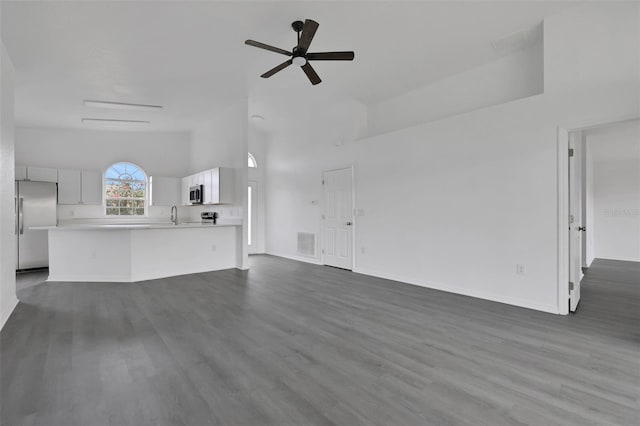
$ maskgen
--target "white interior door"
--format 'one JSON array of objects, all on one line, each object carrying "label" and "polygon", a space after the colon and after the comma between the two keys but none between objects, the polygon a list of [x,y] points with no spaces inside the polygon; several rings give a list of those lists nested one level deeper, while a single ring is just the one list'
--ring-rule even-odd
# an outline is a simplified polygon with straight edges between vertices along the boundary
[{"label": "white interior door", "polygon": [[568,181],[569,187],[568,191],[569,197],[569,292],[569,306],[571,313],[576,311],[580,298],[580,283],[582,276],[582,232],[583,228],[582,221],[582,211],[581,192],[582,188],[581,169],[582,162],[581,160],[582,152],[581,137],[579,133],[573,132],[569,134],[569,148],[573,154],[569,156],[569,176]]},{"label": "white interior door", "polygon": [[258,186],[256,181],[248,181],[248,204],[247,208],[248,214],[248,253],[253,254],[257,253],[258,243],[257,237],[258,233],[257,234],[258,194]]},{"label": "white interior door", "polygon": [[324,264],[331,266],[352,270],[353,266],[353,252],[352,248],[353,230],[353,202],[352,171],[351,167],[337,170],[325,171],[323,175],[323,191],[324,195],[323,210],[323,254]]}]

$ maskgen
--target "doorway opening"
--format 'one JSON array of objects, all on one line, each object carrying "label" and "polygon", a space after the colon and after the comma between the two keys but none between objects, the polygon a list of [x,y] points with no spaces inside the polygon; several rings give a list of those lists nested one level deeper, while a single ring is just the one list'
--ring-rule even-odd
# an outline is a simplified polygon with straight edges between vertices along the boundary
[{"label": "doorway opening", "polygon": [[569,130],[560,128],[558,132],[559,200],[559,274],[558,301],[559,313],[566,314],[577,310],[583,293],[580,285],[592,264],[621,265],[625,262],[634,262],[640,269],[640,118]]},{"label": "doorway opening", "polygon": [[353,166],[339,169],[327,170],[323,172],[323,199],[322,232],[322,258],[325,265],[349,270],[353,270],[354,221],[353,217],[354,209]]}]

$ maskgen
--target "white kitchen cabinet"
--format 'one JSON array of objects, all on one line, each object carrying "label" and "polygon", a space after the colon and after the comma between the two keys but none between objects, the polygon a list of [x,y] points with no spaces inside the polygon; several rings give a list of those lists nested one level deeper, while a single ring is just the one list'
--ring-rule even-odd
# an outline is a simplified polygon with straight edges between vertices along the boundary
[{"label": "white kitchen cabinet", "polygon": [[181,193],[182,197],[182,205],[186,206],[190,204],[189,201],[189,195],[190,181],[188,176],[183,178],[182,179],[182,189]]},{"label": "white kitchen cabinet", "polygon": [[155,176],[150,177],[151,185],[151,193],[150,204],[156,206],[169,206],[178,205],[180,201],[184,202],[184,200],[180,200],[181,186],[182,184],[181,179],[178,178]]},{"label": "white kitchen cabinet", "polygon": [[58,204],[81,204],[81,172],[77,170],[72,170],[58,169]]},{"label": "white kitchen cabinet", "polygon": [[212,204],[213,189],[212,180],[213,170],[207,170],[200,173],[201,177],[202,184],[204,185],[203,196],[203,204]]},{"label": "white kitchen cabinet", "polygon": [[16,165],[15,168],[15,180],[26,180],[27,178],[27,170],[26,166],[20,166]]},{"label": "white kitchen cabinet", "polygon": [[82,204],[93,204],[98,205],[102,204],[102,174],[95,171],[81,171],[81,200]]},{"label": "white kitchen cabinet", "polygon": [[98,205],[102,204],[102,176],[100,172],[94,171],[86,171],[58,169],[58,204],[62,204],[77,205],[77,204]]},{"label": "white kitchen cabinet", "polygon": [[228,168],[216,168],[211,170],[211,201],[206,204],[234,204],[235,186],[235,173],[234,169]]},{"label": "white kitchen cabinet", "polygon": [[188,176],[182,179],[182,199],[183,205],[190,205],[189,200],[189,191],[191,186],[203,184],[204,193],[203,194],[203,204],[233,204],[235,196],[235,171],[231,168],[215,168]]},{"label": "white kitchen cabinet", "polygon": [[205,174],[208,172],[204,171],[206,172],[201,172],[197,174],[196,175],[195,180],[195,184],[198,185],[204,185],[205,183]]},{"label": "white kitchen cabinet", "polygon": [[58,170],[54,168],[28,167],[27,170],[27,180],[33,181],[50,182],[58,183]]}]

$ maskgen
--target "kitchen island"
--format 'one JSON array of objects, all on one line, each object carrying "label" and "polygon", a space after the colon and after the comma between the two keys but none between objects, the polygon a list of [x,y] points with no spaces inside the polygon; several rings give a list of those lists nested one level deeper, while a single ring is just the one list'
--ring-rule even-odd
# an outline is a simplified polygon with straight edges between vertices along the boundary
[{"label": "kitchen island", "polygon": [[98,282],[134,282],[180,275],[234,268],[241,266],[241,249],[237,241],[242,241],[242,227],[233,223],[215,225],[208,223],[183,223],[175,225],[171,223],[143,224],[100,224],[63,225],[52,227],[40,227],[48,230],[49,252],[49,281]]}]

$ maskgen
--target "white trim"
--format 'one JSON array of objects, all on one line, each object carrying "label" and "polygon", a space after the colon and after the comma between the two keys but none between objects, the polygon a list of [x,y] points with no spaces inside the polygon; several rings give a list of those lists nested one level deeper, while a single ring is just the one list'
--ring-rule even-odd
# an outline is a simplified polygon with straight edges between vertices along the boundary
[{"label": "white trim", "polygon": [[[349,169],[351,170],[351,197],[352,203],[350,211],[351,212],[352,232],[352,242],[351,271],[355,270],[356,266],[355,258],[356,256],[356,229],[357,225],[355,217],[355,195],[356,197],[355,188],[355,168],[353,163],[345,166],[328,168],[321,171],[321,180],[324,181],[324,174],[327,172]],[[324,227],[325,221],[321,217],[320,236],[320,264],[324,265]],[[322,194],[323,198],[322,203],[322,213],[324,216],[324,185],[322,185]]]},{"label": "white trim", "polygon": [[6,324],[6,323],[18,304],[20,302],[19,301],[15,295],[14,295],[12,300],[5,310],[1,312],[0,317],[0,331]]},{"label": "white trim", "polygon": [[524,299],[515,298],[498,294],[488,293],[487,292],[439,283],[430,282],[426,283],[420,280],[410,277],[380,272],[364,268],[362,269],[358,268],[352,272],[385,279],[422,287],[453,293],[510,305],[545,312],[552,314],[559,314],[556,306],[538,303],[532,303],[528,300]]},{"label": "white trim", "polygon": [[561,127],[557,127],[557,180],[558,184],[557,191],[558,212],[557,223],[558,259],[557,260],[558,274],[557,283],[557,310],[559,314],[566,315],[570,312],[568,306],[569,294],[568,286],[569,280],[569,241],[568,237],[569,221],[568,176],[568,153],[569,145],[568,130]]},{"label": "white trim", "polygon": [[631,121],[638,120],[640,119],[640,115],[634,115],[631,115],[612,117],[608,119],[600,120],[587,120],[585,121],[572,123],[572,124],[564,127],[570,132],[589,130],[596,128],[605,127],[616,125]]},{"label": "white trim", "polygon": [[187,272],[183,271],[168,275],[168,274],[160,272],[146,274],[118,275],[112,275],[108,276],[102,275],[65,275],[63,274],[54,276],[50,274],[46,282],[70,282],[103,283],[135,283],[166,278],[204,273],[232,269],[239,269],[241,268],[231,266],[233,267],[218,268],[216,269],[206,268],[191,270]]},{"label": "white trim", "polygon": [[46,281],[49,282],[81,282],[94,283],[117,282],[129,283],[133,282],[130,275],[66,275],[62,274],[60,275],[49,275]]},{"label": "white trim", "polygon": [[321,266],[323,266],[323,265],[322,261],[317,259],[318,258],[308,258],[296,256],[289,255],[277,252],[270,251],[266,251],[264,254],[283,258],[291,260],[303,262]]}]

